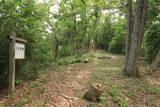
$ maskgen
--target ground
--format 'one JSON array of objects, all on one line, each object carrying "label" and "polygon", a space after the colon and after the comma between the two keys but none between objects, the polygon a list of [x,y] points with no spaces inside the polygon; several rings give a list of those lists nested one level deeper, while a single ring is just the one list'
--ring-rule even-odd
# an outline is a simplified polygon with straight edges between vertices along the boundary
[{"label": "ground", "polygon": [[[82,56],[88,59],[88,63],[84,63],[84,62],[67,65],[60,66],[57,71],[53,70],[49,70],[49,71],[39,75],[37,79],[29,81],[24,82],[16,86],[16,92],[11,96],[3,96],[0,100],[0,107],[41,107],[160,107],[160,72],[150,73],[147,70],[147,65],[141,60],[140,67],[140,72],[141,76],[137,78],[131,78],[123,76],[121,71],[123,67],[124,61],[124,57],[120,55],[109,54],[109,53],[102,51],[98,51],[94,52],[90,52]],[[103,92],[100,98],[100,103],[95,102],[91,102],[84,99],[83,100],[83,96],[90,87],[90,83],[94,83],[92,82],[102,84]]]}]

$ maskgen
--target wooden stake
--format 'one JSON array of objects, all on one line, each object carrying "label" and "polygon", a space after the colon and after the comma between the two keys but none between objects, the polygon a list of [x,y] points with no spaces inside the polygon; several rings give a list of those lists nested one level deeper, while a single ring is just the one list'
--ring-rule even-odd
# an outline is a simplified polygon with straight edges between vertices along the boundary
[{"label": "wooden stake", "polygon": [[[15,88],[15,41],[13,38],[10,42],[9,53],[9,94],[12,94],[14,92]],[[11,32],[12,37],[13,36],[16,36],[16,33],[15,32]]]}]

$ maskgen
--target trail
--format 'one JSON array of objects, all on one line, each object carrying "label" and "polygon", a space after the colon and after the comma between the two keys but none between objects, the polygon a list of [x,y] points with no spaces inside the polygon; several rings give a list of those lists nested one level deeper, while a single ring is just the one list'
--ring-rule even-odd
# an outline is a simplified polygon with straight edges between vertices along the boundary
[{"label": "trail", "polygon": [[[70,107],[72,104],[72,107],[85,107],[87,103],[92,103],[82,99],[83,94],[84,94],[87,89],[88,81],[90,80],[92,71],[96,70],[101,63],[97,61],[97,58],[92,58],[90,62],[88,63],[78,63],[70,65],[68,65],[60,67],[59,71],[51,71],[46,74],[43,74],[38,77],[35,81],[31,81],[24,84],[20,86],[17,86],[17,90],[14,95],[1,101],[0,104],[13,106],[13,105],[29,107],[43,106],[48,107]],[[97,54],[98,53],[94,54],[97,55]],[[70,97],[72,98],[67,98]]]},{"label": "trail", "polygon": [[83,96],[88,89],[89,89],[90,83],[95,82],[104,83],[104,90],[106,99],[104,103],[108,104],[104,107],[160,107],[160,78],[159,80],[160,73],[158,72],[153,74],[148,75],[146,71],[145,63],[142,61],[140,69],[142,77],[138,78],[130,78],[122,76],[121,70],[122,70],[124,62],[124,57],[120,55],[116,55],[107,53],[103,51],[98,51],[89,53],[83,56],[90,59],[88,63],[81,62],[83,63],[77,63],[69,65],[61,66],[59,67],[58,71],[50,70],[41,74],[34,80],[25,81],[20,84],[16,86],[16,92],[11,96],[6,96],[0,99],[0,105],[3,105],[5,107],[89,107],[88,104],[95,104],[91,107],[98,107],[97,104],[83,99]]}]

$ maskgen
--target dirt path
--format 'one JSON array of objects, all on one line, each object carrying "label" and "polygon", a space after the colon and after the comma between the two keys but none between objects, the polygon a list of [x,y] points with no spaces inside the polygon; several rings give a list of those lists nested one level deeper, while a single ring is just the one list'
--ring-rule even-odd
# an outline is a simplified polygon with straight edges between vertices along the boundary
[{"label": "dirt path", "polygon": [[[96,51],[98,52],[94,52],[84,55],[91,60],[87,63],[78,63],[59,67],[59,71],[55,71],[51,70],[40,75],[36,80],[32,80],[24,83],[16,87],[16,92],[11,96],[6,96],[0,100],[0,107],[2,105],[5,107],[160,107],[160,78],[159,80],[160,73],[156,73],[148,75],[146,68],[143,64],[140,70],[142,77],[138,78],[130,78],[122,76],[121,70],[122,70],[124,62],[124,57],[119,55],[115,55],[100,51]],[[83,99],[82,98],[84,94],[89,88],[91,82],[104,82],[104,93],[103,98],[105,98],[104,102],[100,102],[101,106],[97,106],[97,103],[92,106],[85,106],[89,104],[94,104],[91,102],[89,102]],[[104,55],[110,58],[103,58]]]},{"label": "dirt path", "polygon": [[88,82],[90,79],[90,73],[98,68],[99,62],[97,62],[97,58],[92,58],[90,62],[88,63],[79,63],[60,67],[60,71],[52,71],[45,74],[40,75],[40,77],[34,81],[31,81],[24,84],[20,86],[17,86],[17,90],[13,96],[6,97],[6,98],[1,101],[0,100],[0,104],[7,106],[13,106],[18,107],[16,106],[35,107],[43,106],[48,107],[71,107],[69,106],[76,107],[85,107],[86,104],[91,103],[87,101],[82,99],[83,94],[84,94],[87,89],[86,87]]}]

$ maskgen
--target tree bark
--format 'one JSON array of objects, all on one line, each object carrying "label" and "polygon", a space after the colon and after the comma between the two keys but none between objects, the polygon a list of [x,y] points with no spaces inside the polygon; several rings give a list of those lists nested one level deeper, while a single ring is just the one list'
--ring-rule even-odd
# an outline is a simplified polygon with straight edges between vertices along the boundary
[{"label": "tree bark", "polygon": [[140,54],[141,46],[145,30],[145,25],[147,20],[148,10],[148,0],[137,0],[136,3],[136,7],[134,21],[133,30],[133,34],[131,36],[131,44],[128,60],[126,68],[126,71],[125,71],[127,75],[132,76],[139,76],[138,67],[138,61]]},{"label": "tree bark", "polygon": [[152,63],[150,69],[153,73],[154,72],[157,70],[160,63],[160,50],[158,54],[157,54],[155,59]]},{"label": "tree bark", "polygon": [[126,73],[126,68],[129,58],[130,46],[131,40],[132,26],[132,0],[128,0],[127,3],[127,33],[126,37],[125,50],[125,66],[123,70],[123,73],[126,74],[127,72]]},{"label": "tree bark", "polygon": [[57,61],[59,52],[59,42],[57,36],[55,36],[55,49],[54,60]]}]

